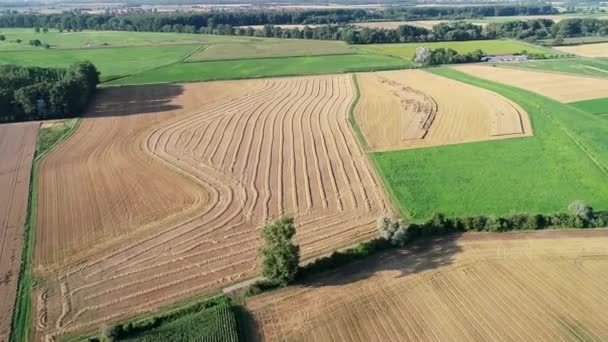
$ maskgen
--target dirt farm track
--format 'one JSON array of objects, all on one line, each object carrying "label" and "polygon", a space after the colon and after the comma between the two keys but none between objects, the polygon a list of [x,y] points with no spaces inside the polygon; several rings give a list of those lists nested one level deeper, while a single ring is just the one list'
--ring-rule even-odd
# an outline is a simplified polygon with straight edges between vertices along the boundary
[{"label": "dirt farm track", "polygon": [[356,96],[351,76],[340,75],[113,89],[103,90],[97,98],[96,106],[83,121],[78,131],[48,157],[42,166],[40,182],[40,202],[54,203],[52,207],[39,207],[35,271],[47,281],[34,296],[37,337],[58,335],[85,328],[97,328],[100,324],[133,314],[145,312],[193,294],[217,289],[223,285],[253,276],[257,270],[256,251],[260,244],[258,226],[265,221],[286,213],[294,215],[298,229],[296,243],[301,245],[304,259],[368,238],[374,234],[376,217],[392,213],[377,176],[349,126],[348,112]]},{"label": "dirt farm track", "polygon": [[259,324],[260,338],[266,341],[606,341],[608,337],[608,276],[608,230],[589,230],[585,231],[552,231],[521,233],[500,233],[466,234],[380,255],[316,278],[307,283],[251,298],[246,304]]},{"label": "dirt farm track", "polygon": [[7,341],[9,337],[11,320],[21,261],[23,241],[23,229],[26,218],[31,168],[36,145],[36,141],[39,125],[38,121],[28,123],[6,124],[0,125],[0,242],[0,247],[0,341]]}]

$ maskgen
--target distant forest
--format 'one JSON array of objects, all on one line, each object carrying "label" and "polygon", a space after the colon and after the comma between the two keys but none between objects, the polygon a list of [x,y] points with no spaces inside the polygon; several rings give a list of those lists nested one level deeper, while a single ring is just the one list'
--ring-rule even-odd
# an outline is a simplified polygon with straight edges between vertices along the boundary
[{"label": "distant forest", "polygon": [[549,5],[483,5],[485,6],[449,7],[398,7],[379,10],[365,9],[272,10],[250,9],[246,10],[176,13],[168,13],[130,12],[126,14],[81,14],[76,11],[67,13],[55,14],[39,14],[17,13],[9,11],[4,14],[0,15],[0,27],[49,27],[76,30],[88,29],[95,30],[158,31],[169,25],[193,26],[197,30],[203,27],[214,27],[218,25],[241,26],[273,24],[271,25],[300,24],[344,24],[348,23],[375,20],[409,20],[432,19],[453,19],[476,18],[494,16],[537,15],[557,13],[555,9]]}]

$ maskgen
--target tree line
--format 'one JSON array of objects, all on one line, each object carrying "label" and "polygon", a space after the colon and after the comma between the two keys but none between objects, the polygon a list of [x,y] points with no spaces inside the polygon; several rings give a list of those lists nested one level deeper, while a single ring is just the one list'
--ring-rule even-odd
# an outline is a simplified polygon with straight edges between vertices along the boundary
[{"label": "tree line", "polygon": [[415,62],[425,66],[434,65],[468,63],[480,62],[484,55],[483,51],[479,49],[474,50],[474,51],[461,54],[451,48],[445,49],[443,48],[431,49],[427,47],[418,47],[414,55],[413,59]]},{"label": "tree line", "polygon": [[580,229],[606,227],[608,223],[608,211],[597,212],[583,201],[573,201],[566,212],[551,214],[528,214],[524,213],[507,216],[493,217],[482,215],[463,217],[448,217],[442,214],[436,214],[429,220],[419,223],[413,223],[403,219],[392,219],[385,217],[380,217],[377,222],[379,237],[360,243],[354,247],[335,252],[328,256],[319,258],[303,266],[298,266],[299,258],[299,246],[294,245],[292,241],[296,231],[293,218],[281,218],[274,222],[265,225],[261,231],[266,245],[260,249],[262,275],[265,279],[254,282],[243,292],[244,296],[256,295],[262,292],[285,286],[314,274],[343,266],[355,260],[359,260],[381,251],[397,247],[403,247],[422,238],[442,236],[448,234],[470,232],[500,232],[567,228]]},{"label": "tree line", "polygon": [[79,62],[64,69],[58,68],[26,67],[10,65],[0,66],[0,122],[7,122],[62,118],[77,116],[85,110],[94,93],[99,82],[99,73],[94,65],[89,62]]},{"label": "tree line", "polygon": [[[249,296],[299,281],[317,273],[343,266],[355,260],[360,260],[380,251],[398,247],[402,247],[415,242],[422,238],[443,236],[448,234],[470,232],[501,232],[552,229],[580,229],[606,227],[608,223],[608,211],[597,211],[582,201],[574,201],[568,207],[566,212],[550,214],[528,214],[524,213],[495,217],[480,215],[464,217],[448,217],[442,214],[436,214],[429,220],[418,223],[409,222],[404,219],[392,219],[385,217],[380,217],[377,222],[379,237],[374,239],[363,242],[354,247],[335,252],[328,256],[319,258],[303,266],[296,266],[299,259],[299,248],[291,243],[295,232],[292,219],[281,219],[266,226],[264,230],[273,225],[274,236],[272,241],[281,241],[285,247],[278,249],[289,257],[267,259],[267,253],[261,253],[262,258],[262,275],[266,278],[252,284],[245,290],[244,295]],[[266,250],[272,245],[263,233],[266,243]],[[268,267],[273,272],[265,271]]]},{"label": "tree line", "polygon": [[574,18],[570,19],[566,19],[556,23],[551,20],[543,19],[524,21],[517,21],[501,23],[493,23],[486,26],[485,31],[487,36],[492,37],[512,38],[532,41],[542,39],[562,39],[568,37],[599,36],[604,36],[608,35],[608,20],[604,20],[589,18]]},{"label": "tree line", "polygon": [[422,7],[398,7],[381,10],[373,9],[339,9],[279,10],[249,10],[197,12],[173,13],[158,13],[146,11],[136,11],[123,14],[89,14],[76,11],[51,14],[19,13],[15,11],[5,11],[0,17],[0,27],[15,27],[24,28],[43,27],[69,30],[107,30],[160,32],[170,27],[180,28],[191,27],[196,31],[202,28],[214,28],[219,25],[227,25],[232,27],[270,24],[274,25],[297,24],[339,24],[375,20],[449,19],[477,18],[487,16],[537,15],[556,13],[556,9],[548,5],[487,5],[464,7],[460,6]]},{"label": "tree line", "polygon": [[557,23],[547,19],[541,19],[500,23],[492,23],[484,27],[466,22],[446,22],[436,25],[430,30],[423,28],[406,25],[402,25],[395,29],[366,28],[360,29],[351,25],[342,26],[336,25],[285,29],[278,26],[266,25],[262,29],[217,27],[213,29],[204,29],[200,32],[214,34],[231,34],[249,36],[304,39],[339,40],[354,44],[396,43],[476,40],[509,38],[533,41],[540,39],[562,39],[566,37],[595,36],[608,35],[608,20],[572,18],[563,20]]}]

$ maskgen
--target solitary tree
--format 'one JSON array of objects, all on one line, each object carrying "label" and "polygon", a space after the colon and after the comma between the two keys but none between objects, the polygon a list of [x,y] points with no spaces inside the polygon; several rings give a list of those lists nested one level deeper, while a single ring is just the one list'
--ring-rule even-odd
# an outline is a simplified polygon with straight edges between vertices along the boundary
[{"label": "solitary tree", "polygon": [[261,267],[263,276],[272,281],[282,285],[286,285],[294,279],[297,271],[299,260],[299,246],[292,244],[292,239],[296,232],[293,218],[289,217],[283,217],[273,222],[265,224],[262,228],[262,236],[265,242],[265,246],[259,249],[259,253],[262,258],[262,263]]},{"label": "solitary tree", "polygon": [[37,33],[40,33],[40,27],[36,26],[34,30],[36,34]]},{"label": "solitary tree", "polygon": [[415,52],[414,61],[417,63],[425,65],[429,63],[430,61],[431,54],[431,50],[427,47],[418,47]]},{"label": "solitary tree", "polygon": [[4,35],[0,35],[0,41],[4,41],[6,38]]},{"label": "solitary tree", "polygon": [[576,215],[582,219],[586,220],[587,221],[592,221],[594,217],[593,209],[584,202],[580,200],[579,200],[572,202],[568,207],[568,209],[571,213]]}]

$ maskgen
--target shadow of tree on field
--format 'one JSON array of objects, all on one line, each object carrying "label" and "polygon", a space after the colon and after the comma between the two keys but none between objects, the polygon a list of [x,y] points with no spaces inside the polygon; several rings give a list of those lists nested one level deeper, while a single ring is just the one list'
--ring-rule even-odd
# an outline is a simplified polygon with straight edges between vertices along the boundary
[{"label": "shadow of tree on field", "polygon": [[96,94],[94,100],[87,113],[86,117],[98,117],[121,116],[143,114],[148,114],[173,110],[182,108],[181,106],[170,102],[183,93],[185,89],[180,85],[147,85],[145,86],[130,86],[124,87],[99,89]]},{"label": "shadow of tree on field", "polygon": [[354,262],[337,269],[325,271],[314,276],[310,276],[297,283],[297,285],[308,287],[336,286],[352,283],[370,278],[377,272],[388,271],[400,271],[399,277],[410,275],[425,271],[447,266],[453,263],[455,255],[463,250],[457,243],[462,234],[456,233],[440,237],[422,239],[406,247],[387,250],[359,261]]}]

